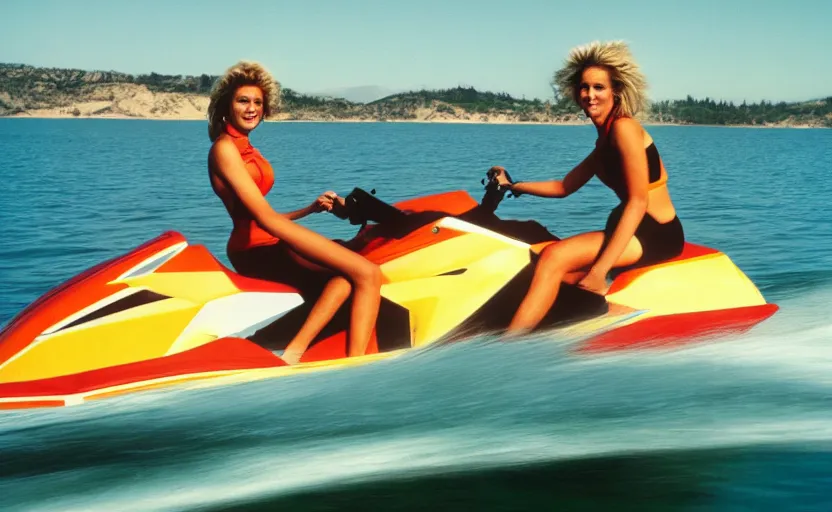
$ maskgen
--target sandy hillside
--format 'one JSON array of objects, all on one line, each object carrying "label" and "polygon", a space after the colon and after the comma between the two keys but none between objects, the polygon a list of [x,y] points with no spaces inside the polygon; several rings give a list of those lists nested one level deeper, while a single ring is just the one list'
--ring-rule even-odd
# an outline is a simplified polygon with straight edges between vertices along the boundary
[{"label": "sandy hillside", "polygon": [[101,84],[87,87],[82,94],[72,98],[62,98],[61,106],[30,109],[15,115],[19,117],[108,117],[170,119],[174,120],[205,119],[209,100],[207,96],[192,94],[161,92],[152,92],[145,85],[131,84]]}]

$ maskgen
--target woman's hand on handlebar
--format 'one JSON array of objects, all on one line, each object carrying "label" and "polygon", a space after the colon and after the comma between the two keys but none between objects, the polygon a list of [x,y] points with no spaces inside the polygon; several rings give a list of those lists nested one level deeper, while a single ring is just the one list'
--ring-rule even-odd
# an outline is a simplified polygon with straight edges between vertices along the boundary
[{"label": "woman's hand on handlebar", "polygon": [[512,184],[505,169],[500,166],[494,166],[489,169],[487,175],[490,180],[494,180],[500,187],[508,186]]},{"label": "woman's hand on handlebar", "polygon": [[346,206],[346,202],[345,198],[341,197],[336,194],[330,199],[328,211],[337,217],[341,219],[347,219],[349,215]]},{"label": "woman's hand on handlebar", "polygon": [[339,202],[342,207],[345,201],[338,196],[334,191],[327,191],[319,196],[312,204],[311,207],[314,212],[332,211],[335,202]]}]

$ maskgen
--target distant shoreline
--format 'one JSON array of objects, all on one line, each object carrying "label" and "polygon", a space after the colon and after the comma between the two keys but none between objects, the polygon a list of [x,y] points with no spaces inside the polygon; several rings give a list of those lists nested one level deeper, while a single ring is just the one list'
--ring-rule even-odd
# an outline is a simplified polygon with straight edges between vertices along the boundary
[{"label": "distant shoreline", "polygon": [[[205,120],[209,105],[211,90],[218,77],[206,75],[194,76],[148,74],[135,76],[114,71],[107,72],[37,67],[0,63],[0,117],[189,120]],[[582,112],[572,101],[555,90],[549,99],[516,98],[502,92],[479,91],[469,86],[448,89],[422,90],[398,93],[369,102],[354,102],[342,98],[304,94],[285,87],[281,87],[280,110],[269,119],[274,121],[344,123],[385,122],[458,124],[490,124],[579,126],[589,124]],[[710,98],[698,99],[688,96],[684,99],[653,101],[639,119],[643,124],[657,126],[712,126],[768,128],[832,128],[832,96],[791,103],[762,101],[750,104],[719,101]]]},{"label": "distant shoreline", "polygon": [[[315,123],[338,124],[388,123],[401,124],[468,124],[473,125],[564,126],[590,126],[589,121],[553,121],[547,122],[494,120],[484,121],[468,119],[438,119],[434,120],[416,119],[391,119],[385,120],[353,118],[342,118],[340,119],[267,119],[266,123]],[[163,121],[167,122],[184,121],[191,122],[198,121],[207,123],[207,119],[202,117],[148,117],[121,115],[96,115],[92,116],[82,115],[78,116],[62,113],[33,115],[29,113],[19,113],[12,115],[0,115],[0,119],[57,119],[80,120],[86,119]],[[789,129],[830,129],[823,126],[777,124],[767,124],[763,125],[743,124],[732,125],[722,124],[705,124],[650,121],[642,121],[643,126],[713,127],[718,128]]]}]

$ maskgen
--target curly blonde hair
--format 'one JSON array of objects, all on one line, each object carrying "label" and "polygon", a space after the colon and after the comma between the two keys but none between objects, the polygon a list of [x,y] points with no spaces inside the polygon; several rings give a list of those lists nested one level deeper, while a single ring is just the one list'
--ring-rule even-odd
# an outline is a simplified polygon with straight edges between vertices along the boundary
[{"label": "curly blonde hair", "polygon": [[625,42],[621,41],[603,42],[596,41],[572,49],[562,68],[554,73],[553,84],[565,95],[570,96],[580,107],[580,85],[583,72],[587,67],[594,66],[603,67],[609,72],[614,92],[618,101],[619,115],[635,116],[638,112],[647,110],[649,103],[646,95],[647,83]]},{"label": "curly blonde hair", "polygon": [[212,142],[216,140],[223,131],[225,122],[224,117],[228,114],[234,93],[240,86],[251,85],[257,86],[263,91],[264,103],[263,119],[267,118],[280,106],[280,85],[261,64],[249,61],[240,61],[226,71],[224,75],[217,80],[212,91],[208,108],[209,136]]}]

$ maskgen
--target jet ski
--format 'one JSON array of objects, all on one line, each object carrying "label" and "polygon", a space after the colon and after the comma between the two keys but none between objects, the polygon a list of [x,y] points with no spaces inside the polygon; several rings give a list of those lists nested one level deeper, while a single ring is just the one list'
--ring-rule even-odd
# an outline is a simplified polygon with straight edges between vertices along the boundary
[{"label": "jet ski", "polygon": [[[363,189],[356,187],[334,213],[360,228],[354,238],[343,243],[379,265],[384,278],[380,314],[365,356],[347,358],[347,307],[342,309],[309,347],[298,364],[289,366],[278,356],[304,321],[315,299],[286,284],[244,277],[221,263],[202,245],[189,243],[183,235],[171,230],[116,258],[100,263],[44,294],[11,320],[0,333],[0,409],[66,406],[126,393],[184,384],[217,385],[364,364],[432,346],[505,330],[529,286],[535,259],[543,248],[561,240],[537,221],[502,219],[494,213],[507,192],[490,179],[479,203],[465,191],[451,191],[390,204]],[[680,256],[657,264],[618,270],[605,298],[564,282],[557,300],[538,329],[569,334],[580,353],[663,346],[748,330],[774,314],[779,306],[768,303],[750,279],[722,251],[688,242]]]}]

